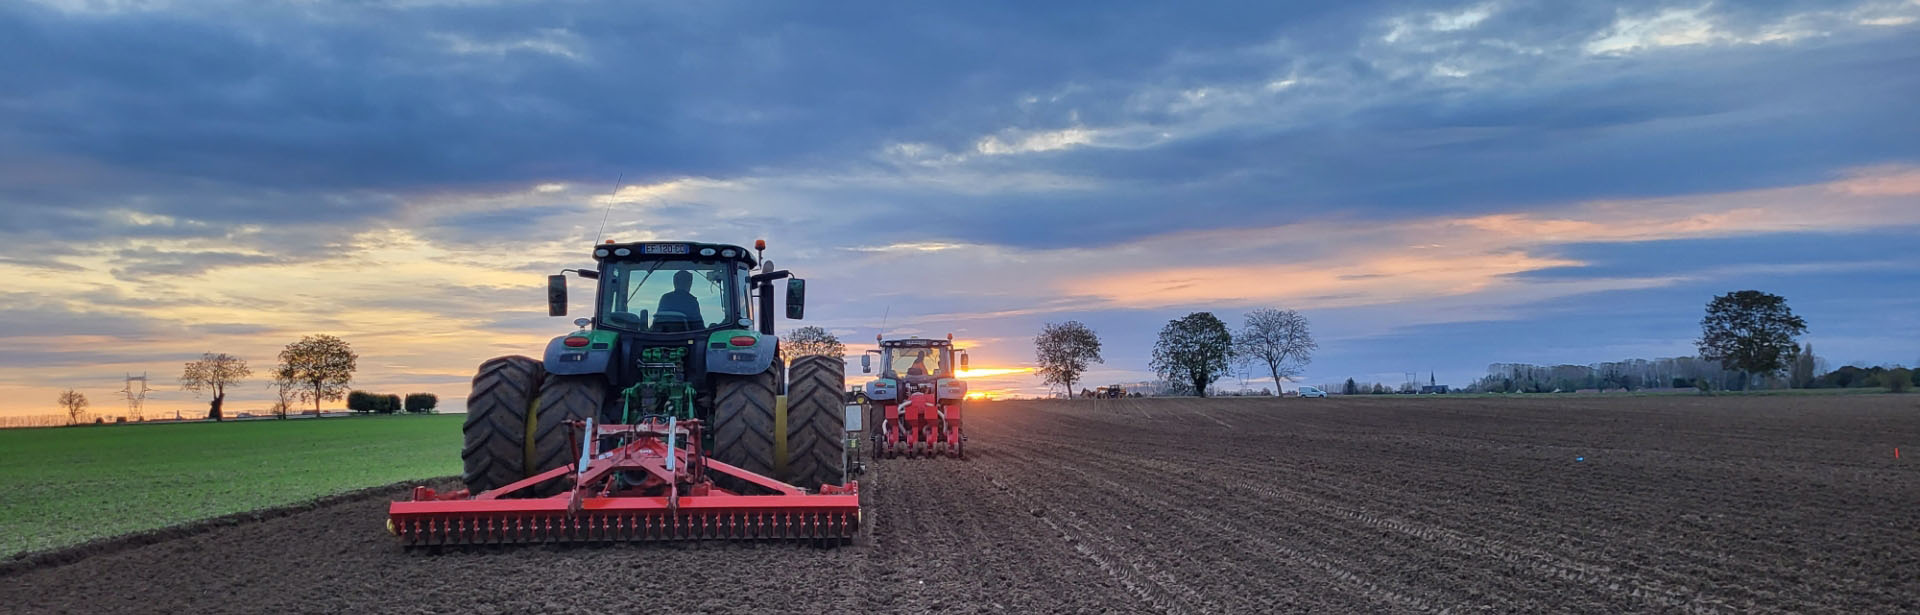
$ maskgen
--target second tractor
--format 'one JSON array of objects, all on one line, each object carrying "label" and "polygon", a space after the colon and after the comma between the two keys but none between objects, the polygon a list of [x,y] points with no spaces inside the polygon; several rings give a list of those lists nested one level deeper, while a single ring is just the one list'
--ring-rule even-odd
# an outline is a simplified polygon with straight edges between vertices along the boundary
[{"label": "second tractor", "polygon": [[945,340],[916,338],[887,340],[875,336],[880,348],[862,355],[862,373],[873,373],[873,357],[879,357],[881,371],[878,378],[867,384],[864,392],[870,412],[870,454],[875,458],[933,456],[964,457],[963,404],[968,392],[966,382],[956,377],[955,364],[957,354],[959,371],[967,370],[968,357],[964,350],[955,348],[950,333]]}]

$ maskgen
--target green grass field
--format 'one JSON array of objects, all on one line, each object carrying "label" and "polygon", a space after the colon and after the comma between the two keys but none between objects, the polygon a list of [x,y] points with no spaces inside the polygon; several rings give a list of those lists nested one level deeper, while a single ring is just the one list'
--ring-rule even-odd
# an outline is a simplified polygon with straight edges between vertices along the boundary
[{"label": "green grass field", "polygon": [[0,430],[0,557],[73,545],[92,539],[152,529],[239,512],[296,503],[331,494],[407,480],[454,475],[460,471],[461,414],[249,421],[217,424],[132,425]]}]

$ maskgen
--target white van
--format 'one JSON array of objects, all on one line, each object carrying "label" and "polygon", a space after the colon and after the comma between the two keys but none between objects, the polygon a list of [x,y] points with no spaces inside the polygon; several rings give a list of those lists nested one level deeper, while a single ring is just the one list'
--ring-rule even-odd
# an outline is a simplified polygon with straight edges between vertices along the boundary
[{"label": "white van", "polygon": [[1302,386],[1298,388],[1298,395],[1303,398],[1322,398],[1327,397],[1328,393],[1313,386]]}]

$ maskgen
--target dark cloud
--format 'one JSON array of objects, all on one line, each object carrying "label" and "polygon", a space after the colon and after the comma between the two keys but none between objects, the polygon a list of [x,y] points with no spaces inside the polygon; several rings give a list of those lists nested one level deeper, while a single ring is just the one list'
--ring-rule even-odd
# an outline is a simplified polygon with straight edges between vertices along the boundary
[{"label": "dark cloud", "polygon": [[[1459,12],[1475,4],[1344,3],[1326,7],[1114,5],[1097,12],[1016,3],[973,3],[936,9],[879,4],[798,10],[724,2],[686,6],[469,4],[188,7],[77,16],[27,3],[0,8],[0,55],[33,59],[0,76],[0,144],[18,155],[0,162],[65,165],[69,172],[0,182],[10,229],[65,228],[75,237],[221,236],[245,223],[335,242],[355,225],[396,218],[407,195],[539,181],[649,181],[677,177],[896,171],[863,163],[889,144],[911,141],[966,154],[980,138],[1010,130],[1119,127],[1176,133],[1173,141],[1142,149],[1090,147],[967,163],[983,174],[1040,169],[1103,183],[1101,191],[957,195],[937,187],[827,190],[870,218],[931,208],[944,236],[1027,245],[1075,240],[1070,222],[1091,220],[1101,238],[1216,224],[1206,217],[1167,215],[1168,207],[1270,224],[1335,207],[1370,216],[1418,208],[1493,207],[1605,195],[1721,190],[1829,176],[1839,167],[1914,156],[1915,129],[1898,101],[1920,97],[1913,29],[1875,35],[1852,32],[1793,45],[1736,45],[1662,51],[1657,57],[1581,58],[1576,49],[1622,15],[1650,14],[1665,4],[1646,2],[1613,7],[1502,5],[1473,29],[1438,31],[1434,15]],[[1260,98],[1229,111],[1174,112],[1169,105],[1191,88],[1249,88],[1290,75],[1306,80],[1297,94]],[[1756,28],[1822,5],[1790,2],[1716,7],[1707,16],[1727,29]],[[532,198],[506,212],[464,214],[437,224],[453,229],[511,229],[546,201]],[[172,225],[126,225],[75,212],[115,210],[171,216]],[[1470,80],[1433,79],[1428,68],[1449,61],[1474,70]],[[1195,113],[1231,116],[1225,125],[1194,121]]]},{"label": "dark cloud", "polygon": [[37,293],[13,292],[0,292],[0,339],[60,334],[109,336],[131,338],[147,338],[166,330],[165,321],[134,317],[125,312],[70,307],[65,303]]}]

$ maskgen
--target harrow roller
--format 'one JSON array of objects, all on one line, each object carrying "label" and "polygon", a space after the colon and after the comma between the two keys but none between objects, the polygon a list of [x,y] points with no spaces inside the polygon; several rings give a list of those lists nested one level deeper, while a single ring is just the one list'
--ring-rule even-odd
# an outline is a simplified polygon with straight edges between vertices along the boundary
[{"label": "harrow roller", "polygon": [[[803,542],[824,545],[846,544],[858,533],[860,518],[857,484],[824,486],[816,494],[706,458],[699,448],[699,421],[690,420],[664,427],[660,424],[584,426],[589,449],[579,464],[556,468],[521,481],[475,495],[464,491],[442,494],[424,486],[415,488],[412,500],[390,503],[388,528],[405,546],[714,540]],[[514,498],[550,481],[570,483],[571,488],[559,495],[537,498]],[[765,493],[736,494],[713,486],[714,474],[732,476],[739,483]],[[610,452],[598,453],[594,444],[606,438],[625,439],[627,443]],[[684,447],[667,444],[673,440],[688,444]]]}]

